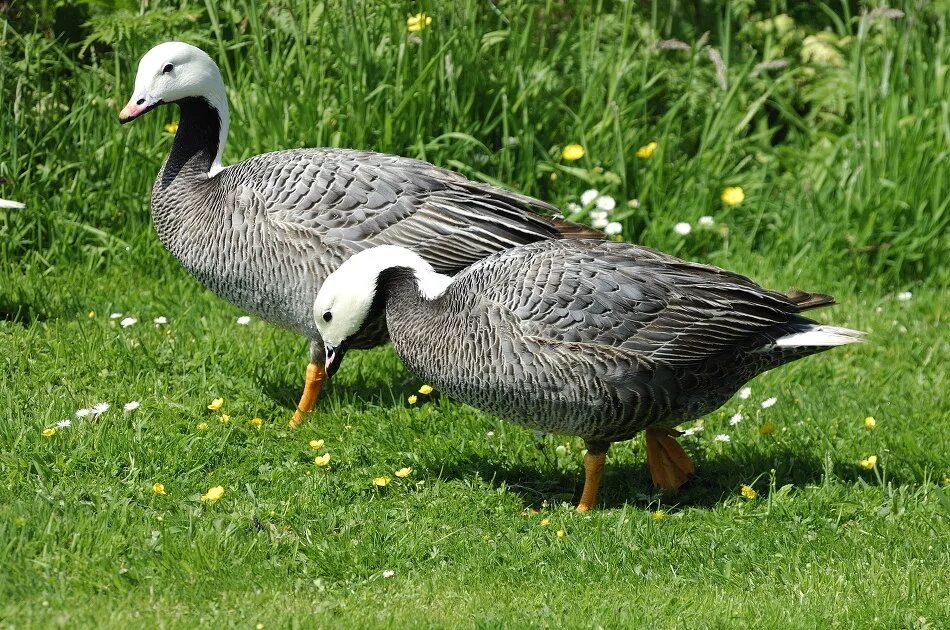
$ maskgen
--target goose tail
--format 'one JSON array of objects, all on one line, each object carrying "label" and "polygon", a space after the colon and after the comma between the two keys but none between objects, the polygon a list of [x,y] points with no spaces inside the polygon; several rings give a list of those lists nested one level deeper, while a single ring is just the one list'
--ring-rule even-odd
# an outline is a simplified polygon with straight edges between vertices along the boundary
[{"label": "goose tail", "polygon": [[23,203],[18,202],[4,199],[0,199],[0,208],[17,209],[21,209],[25,207]]},{"label": "goose tail", "polygon": [[775,345],[781,347],[831,347],[862,342],[866,334],[862,331],[827,325],[811,324],[803,330],[786,335],[777,339]]}]

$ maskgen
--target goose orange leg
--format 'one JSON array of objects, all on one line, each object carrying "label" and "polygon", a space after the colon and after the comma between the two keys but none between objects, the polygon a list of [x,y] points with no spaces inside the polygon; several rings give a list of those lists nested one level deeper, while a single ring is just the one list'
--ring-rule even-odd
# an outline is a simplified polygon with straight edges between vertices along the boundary
[{"label": "goose orange leg", "polygon": [[305,384],[301,397],[294,414],[288,425],[290,428],[295,428],[301,424],[306,417],[313,409],[316,403],[323,385],[326,379],[326,375],[323,365],[315,362],[310,362],[307,367]]},{"label": "goose orange leg", "polygon": [[581,498],[576,508],[578,512],[586,512],[592,509],[596,504],[603,473],[609,443],[605,444],[587,444],[588,450],[584,457],[585,481]]},{"label": "goose orange leg", "polygon": [[695,472],[695,466],[675,438],[681,434],[674,429],[652,428],[646,430],[645,435],[647,451],[647,461],[653,482],[658,487],[669,490],[678,488],[685,483],[689,475]]}]

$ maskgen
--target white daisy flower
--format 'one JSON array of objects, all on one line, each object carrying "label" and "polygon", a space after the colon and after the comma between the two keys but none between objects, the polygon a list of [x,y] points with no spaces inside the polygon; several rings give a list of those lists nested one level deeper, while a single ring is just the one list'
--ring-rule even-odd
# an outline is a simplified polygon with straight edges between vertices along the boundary
[{"label": "white daisy flower", "polygon": [[639,208],[640,203],[638,199],[634,198],[629,200],[628,199],[627,206],[632,209],[636,209]]},{"label": "white daisy flower", "polygon": [[165,316],[160,316],[153,319],[153,323],[156,325],[160,325],[167,324],[168,320]]},{"label": "white daisy flower", "polygon": [[389,578],[395,575],[395,571],[393,570],[384,570],[382,573],[382,577],[385,578]]},{"label": "white daisy flower", "polygon": [[676,233],[684,236],[690,234],[692,228],[690,224],[686,222],[677,222],[673,228]]},{"label": "white daisy flower", "polygon": [[610,223],[606,217],[598,217],[592,219],[591,226],[597,229],[604,229]]},{"label": "white daisy flower", "polygon": [[569,202],[566,206],[567,211],[571,214],[575,214],[579,212],[583,209],[582,206],[574,202]]},{"label": "white daisy flower", "polygon": [[494,431],[489,431],[486,433],[486,437],[490,438],[493,437],[494,437],[495,433]]},{"label": "white daisy flower", "polygon": [[119,312],[115,312],[110,315],[110,319],[118,319],[123,317],[123,314]]},{"label": "white daisy flower", "polygon": [[913,296],[911,291],[905,291],[897,294],[897,300],[906,302],[911,300]]},{"label": "white daisy flower", "polygon": [[616,235],[622,233],[622,225],[618,222],[609,222],[604,229],[605,234],[610,235]]},{"label": "white daisy flower", "polygon": [[106,402],[100,402],[88,409],[89,413],[94,416],[98,416],[104,413],[109,410],[110,404]]},{"label": "white daisy flower", "polygon": [[752,392],[751,387],[743,387],[739,392],[738,397],[743,400],[748,399],[751,395]]},{"label": "white daisy flower", "polygon": [[725,434],[719,434],[715,436],[714,440],[718,442],[722,442],[727,443],[731,441],[731,437],[729,435]]},{"label": "white daisy flower", "polygon": [[744,417],[743,417],[742,413],[736,413],[731,417],[729,421],[730,425],[734,426],[738,424],[742,421]]},{"label": "white daisy flower", "polygon": [[596,206],[600,209],[608,212],[614,210],[616,206],[616,202],[614,198],[606,195],[603,195],[596,198]]},{"label": "white daisy flower", "polygon": [[63,419],[56,423],[56,427],[61,429],[68,428],[72,425],[72,421],[68,419]]},{"label": "white daisy flower", "polygon": [[250,323],[251,319],[250,317],[245,315],[246,316],[241,316],[237,318],[236,323],[240,325],[247,325]]},{"label": "white daisy flower", "polygon": [[588,189],[582,193],[580,198],[581,204],[585,206],[590,204],[596,200],[599,196],[599,191],[595,189]]},{"label": "white daisy flower", "polygon": [[776,404],[777,400],[777,397],[771,397],[761,402],[761,408],[765,409],[769,408]]},{"label": "white daisy flower", "polygon": [[127,413],[134,411],[139,408],[141,402],[134,400],[127,403],[123,406],[124,411]]},{"label": "white daisy flower", "polygon": [[88,408],[84,408],[77,410],[74,414],[76,418],[82,418],[88,416],[92,413],[92,410]]},{"label": "white daisy flower", "polygon": [[120,321],[120,325],[124,328],[130,327],[138,322],[138,320],[134,318],[130,317],[126,317]]},{"label": "white daisy flower", "polygon": [[711,216],[706,215],[701,217],[698,221],[699,227],[713,227],[715,224],[715,219]]}]

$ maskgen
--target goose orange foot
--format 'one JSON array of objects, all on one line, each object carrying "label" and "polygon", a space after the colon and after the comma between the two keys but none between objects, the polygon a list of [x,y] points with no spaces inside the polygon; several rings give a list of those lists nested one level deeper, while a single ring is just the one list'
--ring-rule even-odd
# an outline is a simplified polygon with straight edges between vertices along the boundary
[{"label": "goose orange foot", "polygon": [[652,428],[646,430],[645,435],[647,451],[647,462],[654,484],[658,487],[668,490],[677,489],[685,483],[690,475],[695,472],[695,466],[675,438],[682,434],[674,429]]},{"label": "goose orange foot", "polygon": [[326,374],[323,366],[317,363],[311,362],[307,366],[305,385],[299,402],[296,410],[288,425],[291,429],[299,426],[314,408],[326,378]]},{"label": "goose orange foot", "polygon": [[588,450],[584,457],[585,481],[581,498],[576,508],[577,512],[586,512],[592,509],[596,505],[603,473],[607,451],[610,445],[598,445],[587,444]]}]

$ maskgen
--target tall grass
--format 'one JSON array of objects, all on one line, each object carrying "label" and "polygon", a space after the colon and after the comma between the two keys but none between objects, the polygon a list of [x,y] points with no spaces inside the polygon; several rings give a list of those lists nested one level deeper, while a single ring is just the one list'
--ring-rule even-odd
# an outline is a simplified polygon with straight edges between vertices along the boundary
[{"label": "tall grass", "polygon": [[[128,128],[119,128],[115,113],[129,96],[138,57],[158,41],[181,38],[206,48],[219,62],[229,89],[234,121],[225,159],[232,162],[265,151],[298,146],[349,146],[419,157],[481,179],[510,186],[563,205],[591,186],[620,198],[626,239],[722,263],[752,254],[770,264],[794,267],[804,258],[894,284],[926,278],[939,270],[948,245],[948,124],[946,14],[934,4],[914,2],[884,13],[823,5],[803,9],[779,1],[757,11],[744,2],[704,7],[699,15],[679,4],[671,14],[665,3],[517,1],[496,3],[320,3],[307,0],[226,0],[222,2],[152,2],[132,10],[91,9],[74,42],[26,21],[0,22],[0,171],[2,195],[29,202],[30,211],[0,214],[0,255],[4,260],[74,258],[77,251],[97,256],[147,230],[147,190],[171,140],[161,127],[177,115],[168,107]],[[694,221],[707,214],[728,228],[728,236],[681,238],[670,229],[676,221]],[[743,186],[747,201],[730,209],[717,198],[726,185]],[[405,18],[422,9],[434,19],[420,34],[407,33]],[[574,164],[560,159],[560,149],[571,141],[583,143],[588,155]],[[649,160],[634,157],[636,149],[653,140],[660,148]],[[638,199],[635,211],[621,202]]]}]

